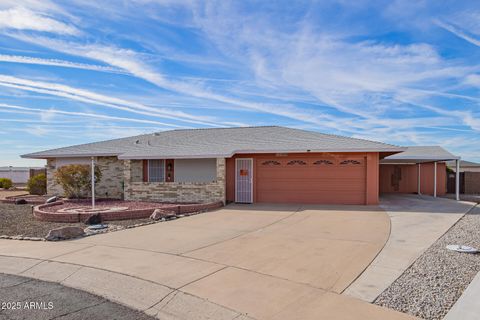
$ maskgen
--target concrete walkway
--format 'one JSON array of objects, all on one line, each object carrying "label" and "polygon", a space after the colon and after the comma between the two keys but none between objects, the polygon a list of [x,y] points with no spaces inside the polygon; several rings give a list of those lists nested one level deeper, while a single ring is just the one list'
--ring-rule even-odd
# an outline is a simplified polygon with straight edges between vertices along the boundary
[{"label": "concrete walkway", "polygon": [[447,314],[443,320],[475,320],[479,319],[480,311],[480,305],[478,301],[480,294],[480,273],[478,273],[473,280],[465,290],[461,296]]},{"label": "concrete walkway", "polygon": [[84,319],[95,320],[113,319],[120,320],[154,320],[154,317],[150,317],[143,313],[109,301],[103,298],[78,290],[66,287],[55,283],[36,280],[28,278],[11,275],[0,274],[0,302],[3,304],[0,307],[0,319],[5,320],[37,319],[48,320],[52,319],[65,320],[80,320]]},{"label": "concrete walkway", "polygon": [[363,274],[345,290],[343,294],[369,302],[372,302],[404,272],[418,257],[476,204],[468,202],[460,202],[443,198],[435,198],[427,196],[407,195],[388,195],[381,198],[381,207],[389,214],[391,221],[391,233],[387,244]]},{"label": "concrete walkway", "polygon": [[390,222],[385,212],[378,207],[352,206],[302,206],[234,205],[217,211],[163,223],[66,242],[36,242],[0,240],[0,272],[22,275],[55,282],[94,293],[163,319],[319,319],[412,319],[412,317],[339,294],[369,265],[388,239]]}]

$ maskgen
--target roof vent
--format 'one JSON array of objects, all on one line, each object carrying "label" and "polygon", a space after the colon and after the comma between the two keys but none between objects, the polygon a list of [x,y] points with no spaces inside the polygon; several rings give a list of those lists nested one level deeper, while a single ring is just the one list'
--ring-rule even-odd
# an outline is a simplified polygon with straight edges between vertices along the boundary
[{"label": "roof vent", "polygon": [[136,144],[140,144],[140,140],[136,140],[135,143]]},{"label": "roof vent", "polygon": [[160,134],[160,132],[156,132],[152,134],[155,136],[159,136]]}]

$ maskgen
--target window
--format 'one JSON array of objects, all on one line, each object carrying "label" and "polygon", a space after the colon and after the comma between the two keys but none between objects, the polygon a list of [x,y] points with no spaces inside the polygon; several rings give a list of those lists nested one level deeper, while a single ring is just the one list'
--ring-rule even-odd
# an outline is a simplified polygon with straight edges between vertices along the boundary
[{"label": "window", "polygon": [[360,165],[361,163],[360,161],[354,160],[344,160],[339,163],[342,165]]},{"label": "window", "polygon": [[272,160],[268,160],[270,161],[266,161],[261,164],[265,166],[272,165],[280,165],[280,162]]},{"label": "window", "polygon": [[288,162],[287,165],[306,165],[306,162],[301,160],[292,160]]},{"label": "window", "polygon": [[315,165],[333,165],[333,162],[329,160],[318,160],[313,163]]},{"label": "window", "polygon": [[151,182],[164,182],[165,178],[165,165],[164,160],[148,160],[148,181]]}]

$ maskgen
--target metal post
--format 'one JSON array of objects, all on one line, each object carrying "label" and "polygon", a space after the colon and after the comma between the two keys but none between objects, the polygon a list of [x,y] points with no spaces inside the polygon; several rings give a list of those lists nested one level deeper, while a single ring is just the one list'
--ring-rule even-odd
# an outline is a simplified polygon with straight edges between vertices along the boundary
[{"label": "metal post", "polygon": [[422,164],[418,163],[417,178],[417,185],[418,183],[417,190],[417,194],[420,195],[421,195],[421,190],[420,192],[421,186],[421,165]]},{"label": "metal post", "polygon": [[92,202],[92,208],[95,208],[95,166],[94,157],[91,157],[91,184]]},{"label": "metal post", "polygon": [[437,197],[437,162],[434,162],[434,183],[433,196],[436,197]]},{"label": "metal post", "polygon": [[460,195],[459,197],[460,191],[460,159],[457,159],[456,162],[456,180],[455,178],[456,186],[455,184],[456,200],[459,201],[460,199]]}]

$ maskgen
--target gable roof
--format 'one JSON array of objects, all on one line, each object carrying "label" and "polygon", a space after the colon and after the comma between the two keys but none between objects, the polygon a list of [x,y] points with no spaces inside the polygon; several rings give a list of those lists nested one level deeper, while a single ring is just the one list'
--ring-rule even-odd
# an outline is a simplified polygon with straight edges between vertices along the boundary
[{"label": "gable roof", "polygon": [[381,163],[394,163],[413,162],[418,163],[422,162],[441,161],[460,159],[460,157],[454,155],[449,152],[443,148],[439,146],[409,146],[403,152],[388,156],[381,160]]},{"label": "gable roof", "polygon": [[379,142],[340,136],[276,126],[267,126],[263,127],[247,127],[174,130],[136,136],[73,146],[21,155],[25,158],[37,158],[41,159],[63,157],[112,156],[116,156],[120,159],[186,158],[202,158],[229,157],[236,153],[260,153],[305,152],[402,152],[405,148]]}]

